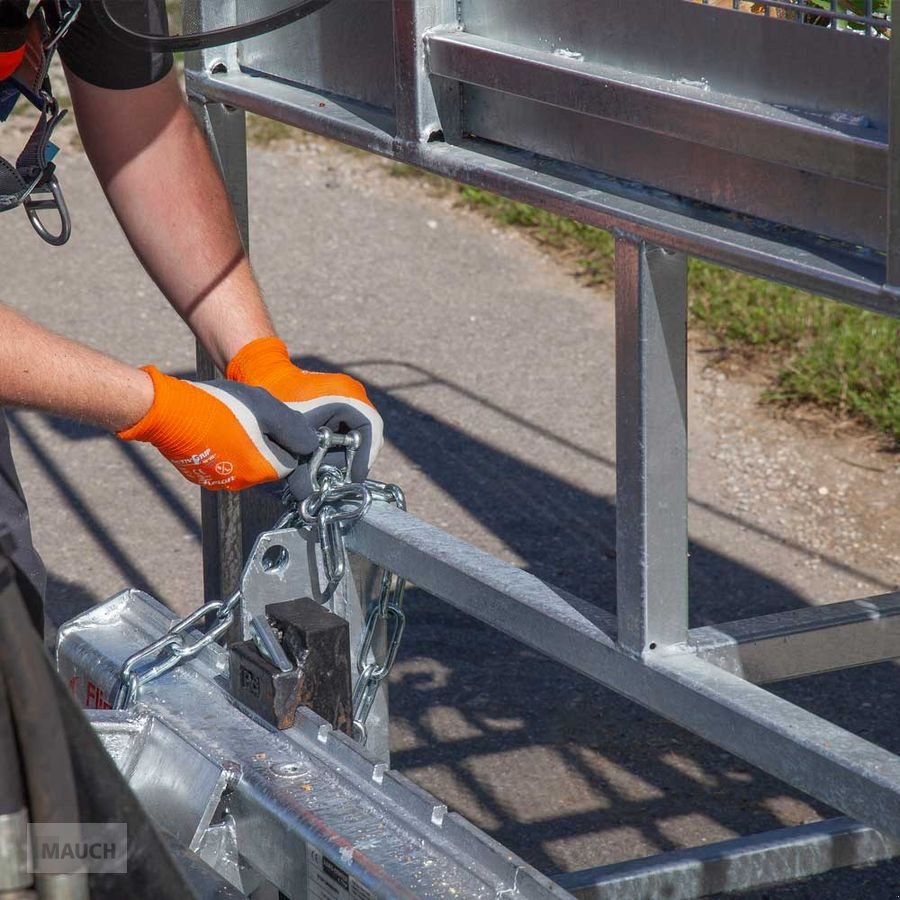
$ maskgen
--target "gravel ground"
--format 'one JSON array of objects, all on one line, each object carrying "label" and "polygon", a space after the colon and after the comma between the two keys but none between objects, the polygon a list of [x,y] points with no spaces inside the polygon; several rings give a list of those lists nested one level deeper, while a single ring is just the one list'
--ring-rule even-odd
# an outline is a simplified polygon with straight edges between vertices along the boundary
[{"label": "gravel ground", "polygon": [[[609,608],[614,590],[613,307],[609,295],[580,286],[568,270],[515,231],[498,228],[417,179],[399,178],[382,162],[309,140],[252,151],[251,222],[254,262],[281,331],[308,365],[346,369],[366,380],[387,421],[388,444],[374,474],[405,486],[414,513],[560,586]],[[408,635],[391,683],[394,765],[544,871],[565,871],[815,820],[830,813],[822,805],[422,594],[412,592]],[[759,406],[757,376],[711,368],[707,354],[691,349],[691,582],[693,623],[704,624],[894,590],[898,579],[897,461],[870,436],[815,415],[776,416]],[[182,611],[200,602],[198,499],[148,448],[125,446],[86,427],[31,413],[14,413],[15,448],[32,505],[37,542],[52,570],[51,605],[57,620],[132,583]],[[194,359],[190,338],[134,262],[86,167],[73,148],[62,162],[62,177],[75,218],[75,237],[61,250],[44,249],[18,212],[4,217],[5,300],[47,325],[131,360],[186,374]],[[781,685],[778,693],[899,751],[891,701],[900,693],[897,667],[884,664]],[[753,897],[896,898],[900,869],[890,865],[843,873]]]}]

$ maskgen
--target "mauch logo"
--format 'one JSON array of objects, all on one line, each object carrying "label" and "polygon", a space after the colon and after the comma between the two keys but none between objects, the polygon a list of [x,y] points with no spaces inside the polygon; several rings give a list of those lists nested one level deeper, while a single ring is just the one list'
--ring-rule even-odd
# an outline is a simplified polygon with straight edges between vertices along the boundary
[{"label": "mauch logo", "polygon": [[82,872],[105,873],[127,873],[127,823],[28,823],[29,871],[38,874],[68,874]]}]

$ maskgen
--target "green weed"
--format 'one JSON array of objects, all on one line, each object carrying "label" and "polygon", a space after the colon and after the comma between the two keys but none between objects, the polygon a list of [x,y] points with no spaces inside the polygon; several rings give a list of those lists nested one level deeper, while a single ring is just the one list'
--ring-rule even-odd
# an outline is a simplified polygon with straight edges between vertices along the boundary
[{"label": "green weed", "polygon": [[[900,445],[900,321],[881,316],[693,259],[689,271],[690,321],[696,333],[726,355],[764,358],[773,373],[771,386],[763,393],[763,401],[785,405],[808,403],[856,419],[884,432],[895,443]],[[461,201],[505,224],[522,228],[542,245],[565,251],[578,261],[580,274],[593,284],[612,283],[614,243],[610,235],[598,229],[470,187],[460,187]]]}]

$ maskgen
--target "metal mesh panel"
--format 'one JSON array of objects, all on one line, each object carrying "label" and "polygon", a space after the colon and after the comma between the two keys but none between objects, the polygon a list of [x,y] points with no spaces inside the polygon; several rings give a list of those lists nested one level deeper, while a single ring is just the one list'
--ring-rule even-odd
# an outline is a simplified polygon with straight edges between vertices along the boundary
[{"label": "metal mesh panel", "polygon": [[746,12],[773,18],[840,30],[855,34],[878,38],[890,38],[891,0],[688,0],[706,5]]}]

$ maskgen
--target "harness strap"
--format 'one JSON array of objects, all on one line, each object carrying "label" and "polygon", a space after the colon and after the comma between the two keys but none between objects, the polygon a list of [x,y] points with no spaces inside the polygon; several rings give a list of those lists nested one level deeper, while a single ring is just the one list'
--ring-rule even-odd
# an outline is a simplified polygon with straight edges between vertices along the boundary
[{"label": "harness strap", "polygon": [[[77,14],[79,2],[54,0],[60,28],[53,30],[49,28],[43,2],[29,20],[23,60],[13,75],[0,83],[0,121],[6,119],[20,95],[24,97],[39,111],[38,121],[15,164],[0,156],[0,212],[23,205],[36,232],[48,243],[59,245],[67,241],[71,232],[71,224],[52,161],[58,149],[51,143],[52,132],[68,112],[60,109],[50,89],[49,70],[55,49]],[[53,210],[60,216],[60,227],[57,233],[50,232],[42,223],[38,211]]]}]

